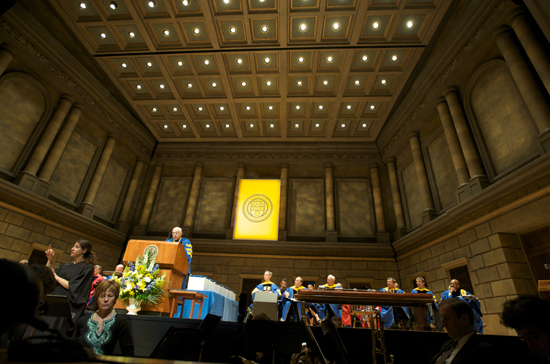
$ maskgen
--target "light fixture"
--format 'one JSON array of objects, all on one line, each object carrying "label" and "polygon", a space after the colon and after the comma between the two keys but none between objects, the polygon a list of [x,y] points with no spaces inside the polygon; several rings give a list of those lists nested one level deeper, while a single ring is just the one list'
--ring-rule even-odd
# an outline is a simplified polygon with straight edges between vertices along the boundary
[{"label": "light fixture", "polygon": [[188,6],[189,4],[189,0],[183,0],[182,3],[184,6]]},{"label": "light fixture", "polygon": [[355,80],[354,84],[355,82],[355,85],[359,86],[357,85],[360,85],[360,81],[359,80]]},{"label": "light fixture", "polygon": [[230,0],[224,0],[225,5],[226,4],[229,4]]},{"label": "light fixture", "polygon": [[251,107],[250,106],[246,106],[246,110],[249,111],[251,110]]},{"label": "light fixture", "polygon": [[178,61],[177,64],[180,68],[181,67],[183,66],[183,62],[182,61]]},{"label": "light fixture", "polygon": [[198,28],[194,28],[193,30],[193,34],[198,35],[200,34],[200,29]]},{"label": "light fixture", "polygon": [[149,7],[153,8],[154,7],[156,6],[156,1],[154,0],[150,0],[148,3]]},{"label": "light fixture", "polygon": [[141,88],[141,85],[137,84],[139,85],[136,85],[136,89],[139,90],[141,90],[142,86]]},{"label": "light fixture", "polygon": [[393,59],[391,60],[395,62],[397,60],[397,56],[395,55],[393,55],[391,59]]},{"label": "light fixture", "polygon": [[371,105],[370,108],[372,110],[376,109],[375,108],[375,105]]},{"label": "light fixture", "polygon": [[114,1],[111,1],[110,5],[109,5],[112,10],[116,10],[118,8],[118,4]]},{"label": "light fixture", "polygon": [[270,63],[270,59],[271,58],[267,57],[265,58],[264,59],[264,63],[269,64]]},{"label": "light fixture", "polygon": [[203,108],[202,107],[198,107],[198,111],[201,112],[202,112]]},{"label": "light fixture", "polygon": [[122,63],[121,66],[123,68],[127,68],[127,64],[126,63]]},{"label": "light fixture", "polygon": [[231,34],[235,34],[237,31],[236,27],[233,26],[229,28],[229,30]]},{"label": "light fixture", "polygon": [[169,125],[165,124],[163,125],[164,129],[167,129],[169,127],[167,126]]},{"label": "light fixture", "polygon": [[236,58],[236,62],[239,66],[240,65],[243,63],[243,60],[239,58],[237,60]]},{"label": "light fixture", "polygon": [[295,109],[296,107],[296,110],[300,110],[301,106],[300,105],[296,105]]},{"label": "light fixture", "polygon": [[243,81],[242,83],[241,81],[241,86],[243,87],[247,87],[245,86],[247,85],[245,81]]},{"label": "light fixture", "polygon": [[213,82],[212,82],[211,86],[214,88],[216,88],[217,87],[217,83]]},{"label": "light fixture", "polygon": [[230,125],[228,124],[225,125],[226,128],[230,128]]},{"label": "light fixture", "polygon": [[153,113],[156,113],[157,112],[157,108],[153,107],[152,110]]},{"label": "light fixture", "polygon": [[303,57],[299,57],[298,60],[299,63],[303,63],[304,62],[304,58]]},{"label": "light fixture", "polygon": [[318,108],[319,110],[323,110],[324,106],[323,105],[319,105]]},{"label": "light fixture", "polygon": [[172,110],[174,111],[172,112],[177,112],[178,110],[177,106],[176,108],[175,106]]},{"label": "light fixture", "polygon": [[219,109],[220,111],[224,111],[224,107],[222,106],[220,106]]},{"label": "light fixture", "polygon": [[263,33],[267,33],[268,31],[268,27],[264,25],[262,26],[260,27],[262,28],[260,28]]},{"label": "light fixture", "polygon": [[169,30],[165,29],[164,31],[163,29],[163,35],[166,37],[168,37],[170,34]]},{"label": "light fixture", "polygon": [[193,86],[193,84],[192,83],[188,83],[187,86],[188,88],[192,88]]},{"label": "light fixture", "polygon": [[254,128],[254,124],[249,124],[250,129],[251,128]]},{"label": "light fixture", "polygon": [[297,80],[297,85],[301,87],[303,84],[303,82],[299,80],[298,82]]},{"label": "light fixture", "polygon": [[367,55],[363,55],[362,58],[362,62],[367,62],[368,58],[368,56]]},{"label": "light fixture", "polygon": [[303,31],[307,30],[307,25],[305,24],[301,24],[299,28],[302,32]]},{"label": "light fixture", "polygon": [[295,128],[299,128],[299,124],[295,124],[295,126],[294,124]]},{"label": "light fixture", "polygon": [[132,31],[131,30],[128,34],[128,35],[130,38],[134,38],[135,37],[135,33]]},{"label": "light fixture", "polygon": [[378,22],[374,22],[372,25],[373,29],[378,29],[380,25]]},{"label": "light fixture", "polygon": [[100,33],[100,37],[103,39],[106,39],[107,36],[106,33]]},{"label": "light fixture", "polygon": [[270,124],[270,128],[274,128],[274,124]]},{"label": "light fixture", "polygon": [[328,56],[326,59],[327,62],[330,63],[333,61],[333,57],[332,56]]},{"label": "light fixture", "polygon": [[387,81],[384,79],[382,79],[381,82],[382,85],[386,85]]},{"label": "light fixture", "polygon": [[271,86],[272,82],[271,84],[271,81],[267,81],[266,84],[266,86],[269,86],[267,87]]},{"label": "light fixture", "polygon": [[323,83],[323,85],[326,85],[324,86],[328,85],[328,81],[326,80],[324,80]]},{"label": "light fixture", "polygon": [[365,128],[367,127],[367,124],[363,123],[365,124],[362,124],[362,127]]},{"label": "light fixture", "polygon": [[209,66],[210,62],[208,59],[205,59],[203,63],[205,64],[203,65]]},{"label": "light fixture", "polygon": [[316,128],[320,127],[320,125],[321,124],[317,123],[315,125]]},{"label": "light fixture", "polygon": [[338,30],[340,27],[339,23],[334,23],[333,25],[333,29],[336,30]]},{"label": "light fixture", "polygon": [[271,106],[268,106],[269,111],[270,110],[273,110],[273,106],[269,105]]},{"label": "light fixture", "polygon": [[187,127],[186,123],[185,125],[184,123],[182,126],[183,129],[186,129]]},{"label": "light fixture", "polygon": [[160,84],[159,87],[160,89],[164,89],[165,87],[165,85],[164,84]]},{"label": "light fixture", "polygon": [[153,64],[151,63],[153,62],[148,62],[146,63],[147,67],[151,68]]},{"label": "light fixture", "polygon": [[344,123],[340,125],[342,126],[340,127],[345,128],[346,125]]},{"label": "light fixture", "polygon": [[85,10],[87,7],[86,3],[83,2],[79,4],[80,8],[83,10]]},{"label": "light fixture", "polygon": [[408,28],[412,28],[413,26],[414,25],[412,21],[408,21],[406,25],[407,25]]},{"label": "light fixture", "polygon": [[206,126],[205,124],[206,128],[210,128],[210,124],[206,124]]},{"label": "light fixture", "polygon": [[347,105],[346,107],[349,111],[352,107],[351,105]]}]

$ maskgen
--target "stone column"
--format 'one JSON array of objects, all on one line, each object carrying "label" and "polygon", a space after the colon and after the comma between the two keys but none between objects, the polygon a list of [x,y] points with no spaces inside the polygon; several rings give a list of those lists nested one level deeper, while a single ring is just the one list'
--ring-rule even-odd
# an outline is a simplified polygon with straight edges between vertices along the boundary
[{"label": "stone column", "polygon": [[511,30],[506,27],[502,27],[495,35],[496,42],[505,60],[517,86],[538,129],[539,133],[539,140],[545,152],[550,152],[550,107],[546,102],[544,95],[538,86],[536,80],[516,43]]},{"label": "stone column", "polygon": [[14,58],[13,56],[8,50],[4,49],[0,49],[0,76],[2,75],[13,59]]},{"label": "stone column", "polygon": [[446,139],[452,158],[453,163],[459,184],[457,194],[459,202],[464,200],[471,196],[467,185],[470,177],[464,157],[453,122],[445,99],[439,99],[437,105],[438,111]]},{"label": "stone column", "polygon": [[134,197],[137,186],[145,161],[144,159],[138,157],[132,176],[131,181],[126,194],[124,202],[115,227],[118,230],[126,234],[129,230],[128,216]]},{"label": "stone column", "polygon": [[335,229],[335,221],[334,200],[333,177],[333,164],[327,163],[325,166],[325,193],[326,215],[326,242],[337,242],[337,232]]},{"label": "stone column", "polygon": [[288,173],[289,165],[284,162],[281,166],[281,174],[280,181],[281,179],[280,202],[279,227],[279,241],[286,241],[286,214],[287,204],[288,182]]},{"label": "stone column", "polygon": [[68,118],[53,147],[49,154],[45,163],[39,175],[39,179],[45,184],[46,188],[40,194],[46,198],[49,194],[49,182],[55,170],[70,139],[82,113],[82,108],[75,104],[72,108]]},{"label": "stone column", "polygon": [[419,139],[419,133],[412,133],[409,138],[415,166],[417,177],[419,183],[424,210],[422,214],[423,225],[424,224],[436,218],[437,216],[431,194],[427,173],[425,167]]},{"label": "stone column", "polygon": [[202,172],[204,168],[204,164],[199,162],[195,167],[195,171],[193,179],[191,191],[187,208],[184,221],[184,225],[182,228],[184,237],[192,237],[192,227],[196,210],[196,207],[200,191],[202,180]]},{"label": "stone column", "polygon": [[383,206],[379,175],[379,168],[378,164],[374,164],[370,166],[372,186],[373,191],[375,212],[377,231],[376,231],[378,243],[390,243],[389,233],[386,231]]},{"label": "stone column", "polygon": [[43,187],[36,175],[50,147],[74,101],[67,95],[63,95],[57,109],[54,114],[41,138],[24,170],[20,172],[16,179],[15,183],[36,193],[40,193],[41,187]]},{"label": "stone column", "polygon": [[392,197],[397,225],[397,228],[395,232],[395,241],[406,235],[407,229],[405,224],[401,200],[398,183],[396,167],[396,159],[390,159],[387,164],[389,172],[390,184],[392,192]]},{"label": "stone column", "polygon": [[138,225],[134,227],[133,236],[145,236],[147,233],[147,228],[152,210],[153,204],[155,198],[164,164],[160,163],[156,164],[154,172],[146,199],[142,212],[140,220]]},{"label": "stone column", "polygon": [[528,17],[526,12],[521,11],[512,15],[509,23],[517,36],[523,48],[527,54],[544,85],[548,93],[550,93],[550,64],[547,60],[550,58],[548,53],[545,49],[545,46],[548,47],[548,43],[543,45],[541,41],[539,41],[530,23],[531,20]]},{"label": "stone column", "polygon": [[94,207],[93,203],[95,199],[101,183],[109,162],[116,143],[117,137],[113,135],[109,135],[98,164],[95,171],[85,197],[83,201],[77,210],[79,212],[83,215],[91,218],[94,213]]},{"label": "stone column", "polygon": [[236,211],[238,199],[240,184],[241,179],[244,177],[245,163],[237,163],[237,173],[234,192],[233,206],[231,212],[231,217],[230,226],[226,233],[226,239],[230,241],[233,237],[234,228],[236,215]]}]

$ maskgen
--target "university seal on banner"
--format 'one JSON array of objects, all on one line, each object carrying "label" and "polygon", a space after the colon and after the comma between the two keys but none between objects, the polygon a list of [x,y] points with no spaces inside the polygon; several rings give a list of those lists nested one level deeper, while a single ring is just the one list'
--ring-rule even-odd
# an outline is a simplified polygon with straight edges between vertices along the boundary
[{"label": "university seal on banner", "polygon": [[267,219],[271,214],[273,210],[273,205],[271,201],[266,195],[257,194],[249,197],[245,202],[243,206],[243,211],[244,215],[249,221],[254,222],[261,222]]}]

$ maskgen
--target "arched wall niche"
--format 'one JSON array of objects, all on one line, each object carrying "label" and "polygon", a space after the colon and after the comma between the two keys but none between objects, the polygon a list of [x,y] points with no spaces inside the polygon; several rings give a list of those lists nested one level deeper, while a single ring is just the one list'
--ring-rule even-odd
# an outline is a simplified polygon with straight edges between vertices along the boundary
[{"label": "arched wall niche", "polygon": [[464,107],[489,178],[493,182],[501,178],[537,157],[541,154],[536,125],[525,103],[505,62],[497,59],[483,64],[470,79],[464,97]]},{"label": "arched wall niche", "polygon": [[24,73],[16,72],[4,74],[0,79],[0,145],[2,145],[2,152],[0,156],[0,173],[5,178],[12,178],[17,174],[32,151],[38,139],[46,125],[51,113],[52,103],[45,88],[37,79]]}]

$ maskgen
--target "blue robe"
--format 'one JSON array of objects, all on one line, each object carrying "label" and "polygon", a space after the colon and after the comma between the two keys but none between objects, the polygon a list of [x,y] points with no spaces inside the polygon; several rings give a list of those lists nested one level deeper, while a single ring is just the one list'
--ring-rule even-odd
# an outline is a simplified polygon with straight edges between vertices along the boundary
[{"label": "blue robe", "polygon": [[[453,292],[451,295],[448,290],[444,291],[441,296],[441,301],[451,298],[458,298],[463,300],[469,304],[472,309],[474,313],[474,330],[482,335],[483,331],[483,323],[481,318],[483,315],[480,308],[480,303],[478,299],[470,293],[464,290],[465,289],[460,289],[460,292]],[[465,296],[471,296],[471,298],[463,297]]]},{"label": "blue robe", "polygon": [[[411,318],[410,317],[407,307],[401,307],[383,306],[381,309],[381,317],[383,322],[386,329],[390,329],[395,322],[395,315],[399,316],[399,313],[394,311],[402,309],[405,314],[407,319]],[[385,292],[400,293],[405,293],[403,290],[394,288],[392,289],[385,287],[379,291]]]},{"label": "blue robe", "polygon": [[263,291],[268,291],[272,292],[277,293],[277,298],[281,298],[281,293],[277,285],[270,281],[268,282],[264,282],[258,285],[252,292],[252,297],[253,301],[256,293],[256,292]]},{"label": "blue robe", "polygon": [[[410,292],[414,294],[421,293],[428,294],[432,295],[434,301],[433,305],[434,305],[436,310],[439,310],[439,306],[437,303],[435,295],[428,289],[426,288],[419,288],[417,287]],[[430,311],[428,308],[427,317],[428,324],[431,324],[432,322],[430,312]]]},{"label": "blue robe", "polygon": [[[341,305],[335,304],[330,304],[330,306],[335,314],[340,320],[342,312],[341,309]],[[327,284],[319,286],[319,289],[329,289],[340,290],[343,289],[339,287],[334,284],[329,286],[330,285]],[[324,319],[326,315],[326,306],[322,305],[320,309],[320,313],[319,315],[321,319]]]},{"label": "blue robe", "polygon": [[[288,317],[287,318],[288,310],[289,310],[292,303],[291,299],[293,298],[295,294],[297,294],[299,290],[303,289],[307,289],[303,286],[297,287],[293,286],[287,289],[286,289],[285,293],[288,292],[290,297],[286,298],[284,292],[281,299],[282,311],[282,317],[281,317],[283,321],[287,321]],[[299,317],[294,317],[295,316],[294,312],[291,312],[291,317],[295,318],[296,321],[299,321]],[[301,303],[297,303],[297,306],[298,312],[301,312]]]},{"label": "blue robe", "polygon": [[[188,262],[188,270],[187,275],[183,275],[182,289],[186,290],[187,284],[187,279],[189,276],[191,271],[191,267],[192,253],[193,252],[192,247],[190,240],[180,237],[179,243],[180,241],[184,247],[186,255]],[[174,240],[175,239],[171,238],[166,240],[168,242],[174,242]]]}]

